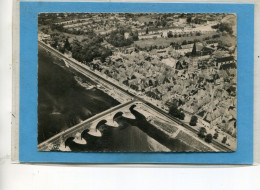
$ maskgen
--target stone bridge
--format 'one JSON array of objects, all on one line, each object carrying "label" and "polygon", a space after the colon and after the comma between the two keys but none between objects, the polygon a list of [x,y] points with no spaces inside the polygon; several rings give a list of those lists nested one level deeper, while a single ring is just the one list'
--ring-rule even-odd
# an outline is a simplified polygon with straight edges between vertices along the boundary
[{"label": "stone bridge", "polygon": [[104,124],[114,127],[118,127],[118,123],[115,120],[115,116],[120,115],[121,115],[127,118],[135,119],[135,116],[131,113],[129,109],[132,105],[136,105],[139,101],[133,100],[126,103],[118,105],[105,111],[98,114],[62,132],[61,132],[47,140],[43,142],[38,145],[38,151],[48,151],[52,150],[63,151],[70,151],[69,147],[65,147],[65,142],[68,138],[73,137],[75,142],[79,144],[86,144],[86,142],[82,137],[81,139],[81,134],[84,130],[89,129],[89,134],[95,136],[102,136],[101,132],[97,129],[99,125],[100,126]]}]

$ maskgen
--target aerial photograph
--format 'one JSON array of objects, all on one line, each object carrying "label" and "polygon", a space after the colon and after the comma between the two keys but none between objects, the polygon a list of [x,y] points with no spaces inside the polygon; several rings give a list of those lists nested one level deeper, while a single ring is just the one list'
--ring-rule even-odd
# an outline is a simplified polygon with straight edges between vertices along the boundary
[{"label": "aerial photograph", "polygon": [[237,14],[221,13],[68,13],[38,13],[38,151],[93,152],[235,152],[237,147]]}]

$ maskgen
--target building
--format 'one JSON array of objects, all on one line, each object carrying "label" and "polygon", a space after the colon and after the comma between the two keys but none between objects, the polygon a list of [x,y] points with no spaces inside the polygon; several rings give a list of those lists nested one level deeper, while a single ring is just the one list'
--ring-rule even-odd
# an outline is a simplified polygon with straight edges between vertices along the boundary
[{"label": "building", "polygon": [[234,57],[232,56],[229,56],[225,57],[217,58],[215,62],[215,66],[219,68],[224,65],[231,64],[235,62]]}]

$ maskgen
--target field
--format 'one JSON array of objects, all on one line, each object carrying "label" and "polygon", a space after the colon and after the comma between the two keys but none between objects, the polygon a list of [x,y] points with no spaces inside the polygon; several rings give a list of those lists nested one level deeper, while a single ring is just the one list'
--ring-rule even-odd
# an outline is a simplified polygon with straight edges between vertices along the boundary
[{"label": "field", "polygon": [[[75,39],[81,42],[84,38],[87,38],[83,36],[85,35],[79,35],[66,33],[62,33],[64,36],[68,37],[69,42],[72,43],[74,39]],[[57,30],[53,30],[52,32],[49,26],[39,26],[38,29],[39,31],[43,29],[44,28],[49,30],[50,31],[51,31],[50,34],[57,33],[61,33],[61,32]]]},{"label": "field", "polygon": [[[214,151],[208,147],[201,142],[196,139],[190,135],[182,131],[180,131],[177,136],[176,138],[178,139],[182,139],[183,140],[188,144],[193,146],[193,147],[198,149],[199,150],[211,152]],[[211,146],[210,143],[209,146]]]},{"label": "field", "polygon": [[[192,41],[196,39],[196,40],[203,41],[204,38],[209,37],[210,37],[211,39],[212,35],[217,34],[217,32],[210,32],[212,33],[203,34],[199,36],[193,36],[172,38],[164,38],[148,39],[144,39],[137,41],[134,42],[134,44],[141,48],[149,47],[155,45],[164,47],[168,47],[173,42],[177,43],[181,43],[185,40],[188,41]],[[219,38],[215,38],[222,41],[225,43],[229,43],[233,42],[232,37],[228,36],[222,36]]]},{"label": "field", "polygon": [[139,16],[141,17],[137,17],[136,20],[142,23],[146,23],[144,22],[149,23],[149,21],[154,21],[157,19],[152,18],[149,16]]}]

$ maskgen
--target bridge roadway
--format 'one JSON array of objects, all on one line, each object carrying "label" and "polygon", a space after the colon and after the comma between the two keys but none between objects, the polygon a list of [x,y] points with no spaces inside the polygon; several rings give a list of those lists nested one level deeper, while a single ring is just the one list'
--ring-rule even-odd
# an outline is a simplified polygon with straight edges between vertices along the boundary
[{"label": "bridge roadway", "polygon": [[[167,113],[161,109],[147,101],[124,89],[118,85],[114,83],[113,83],[106,79],[100,76],[94,72],[81,65],[81,63],[77,63],[77,62],[70,59],[63,54],[61,53],[57,50],[49,46],[43,42],[42,41],[38,41],[38,44],[42,47],[48,51],[53,53],[58,57],[66,60],[70,63],[84,71],[89,74],[90,73],[96,77],[104,81],[108,84],[118,89],[128,95],[132,97],[136,100],[140,101],[149,106],[155,110],[159,113],[170,119],[180,125],[187,129],[196,134],[198,133],[198,131],[176,118],[171,116]],[[212,145],[217,149],[224,152],[232,152],[233,150],[226,146],[220,143],[213,139],[212,141]]]}]

